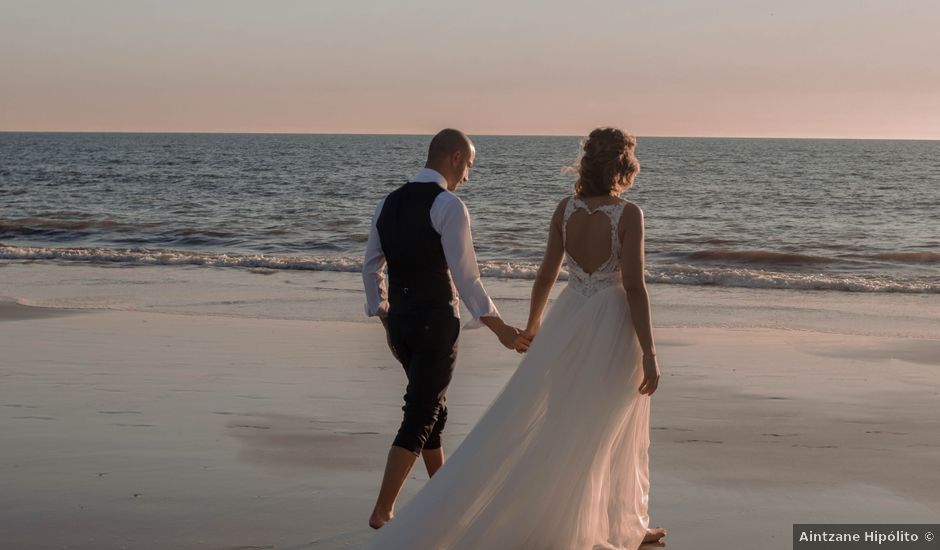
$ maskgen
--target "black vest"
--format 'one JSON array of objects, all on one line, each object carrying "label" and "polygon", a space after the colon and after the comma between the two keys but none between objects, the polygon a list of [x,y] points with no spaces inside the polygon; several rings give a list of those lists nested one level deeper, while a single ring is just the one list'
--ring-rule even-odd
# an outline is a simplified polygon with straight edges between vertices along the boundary
[{"label": "black vest", "polygon": [[387,263],[389,283],[389,301],[390,313],[404,313],[417,309],[450,309],[453,296],[451,282],[440,236],[432,226],[430,212],[434,200],[444,190],[437,183],[411,182],[390,193],[385,200],[376,225],[381,244]]}]

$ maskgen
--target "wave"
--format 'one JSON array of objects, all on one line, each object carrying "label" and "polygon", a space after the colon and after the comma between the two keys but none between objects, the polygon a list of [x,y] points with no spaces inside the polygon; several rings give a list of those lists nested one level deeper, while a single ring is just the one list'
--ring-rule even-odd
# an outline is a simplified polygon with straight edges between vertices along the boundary
[{"label": "wave", "polygon": [[646,242],[649,244],[684,244],[727,245],[739,243],[739,241],[713,237],[688,237],[686,238],[651,238]]},{"label": "wave", "polygon": [[115,231],[128,231],[142,228],[153,227],[160,224],[144,224],[134,225],[107,219],[98,220],[86,219],[70,219],[32,218],[21,218],[7,221],[0,220],[0,232],[17,235],[29,235],[43,233],[70,231],[96,230],[101,229]]},{"label": "wave", "polygon": [[[646,279],[652,283],[768,289],[823,290],[853,292],[940,293],[940,281],[937,277],[857,275],[830,273],[804,273],[782,272],[742,267],[701,266],[671,263],[647,263]],[[252,273],[269,274],[274,270],[295,270],[357,272],[361,271],[361,258],[313,256],[291,256],[206,253],[160,249],[132,248],[124,249],[96,247],[79,248],[59,247],[21,247],[0,244],[0,260],[80,262],[98,264],[115,263],[137,265],[191,265],[221,267],[248,268]],[[531,280],[537,275],[538,263],[525,262],[484,261],[479,264],[482,277]],[[568,275],[563,271],[559,279],[566,280]]]},{"label": "wave", "polygon": [[293,257],[289,256],[247,255],[219,253],[207,253],[161,249],[131,248],[125,249],[97,247],[19,247],[0,244],[0,259],[13,260],[46,260],[73,261],[91,263],[120,263],[144,265],[197,265],[217,267],[232,267],[311,270],[318,271],[345,271],[352,272],[361,270],[361,259],[353,259],[306,256]]},{"label": "wave", "polygon": [[199,237],[228,238],[235,237],[238,235],[232,232],[193,228],[182,228],[171,231],[171,233],[177,235],[185,237],[195,236]]},{"label": "wave", "polygon": [[92,219],[87,216],[80,216],[84,219],[57,219],[50,217],[34,217],[9,220],[0,220],[0,238],[41,237],[46,241],[66,243],[84,240],[91,234],[101,232],[112,232],[111,241],[119,244],[148,246],[215,246],[236,244],[239,234],[235,232],[195,227],[165,228],[161,231],[162,223],[150,222],[128,223],[107,219]]},{"label": "wave", "polygon": [[896,278],[872,275],[866,276],[830,273],[806,273],[780,272],[756,269],[697,266],[677,264],[652,267],[647,270],[647,281],[653,283],[750,288],[760,289],[824,290],[831,291],[854,292],[914,293],[940,293],[940,280],[936,277],[918,277]]},{"label": "wave", "polygon": [[56,219],[60,218],[64,219],[73,218],[90,218],[94,217],[94,214],[82,211],[72,210],[52,210],[54,211],[49,211],[37,213],[35,217],[42,218],[52,218]]},{"label": "wave", "polygon": [[915,253],[886,253],[873,255],[864,257],[878,260],[892,262],[920,264],[927,264],[940,263],[940,253],[928,252],[917,252]]},{"label": "wave", "polygon": [[682,254],[679,256],[691,260],[723,262],[724,261],[747,264],[802,265],[836,263],[837,259],[828,257],[794,253],[785,253],[761,250],[703,250]]},{"label": "wave", "polygon": [[[837,274],[779,272],[756,269],[703,266],[696,266],[685,264],[647,264],[646,280],[650,283],[766,289],[820,290],[852,292],[923,293],[940,293],[940,278],[924,278],[894,279],[886,277]],[[510,264],[503,262],[485,262],[480,265],[483,277],[534,279],[538,269],[538,264]],[[559,279],[566,280],[568,276],[563,272]]]},{"label": "wave", "polygon": [[933,264],[940,263],[940,253],[927,251],[923,252],[904,252],[869,254],[857,254],[845,255],[838,258],[805,254],[768,251],[764,250],[713,250],[696,251],[688,253],[676,254],[675,256],[686,260],[722,263],[775,265],[784,266],[798,266],[846,263],[855,263],[859,260],[914,264]]}]

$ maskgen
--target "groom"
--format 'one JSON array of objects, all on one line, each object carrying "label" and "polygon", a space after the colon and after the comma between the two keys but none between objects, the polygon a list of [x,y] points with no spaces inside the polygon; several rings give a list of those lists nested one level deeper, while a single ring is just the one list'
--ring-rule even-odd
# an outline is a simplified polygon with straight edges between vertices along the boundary
[{"label": "groom", "polygon": [[[387,342],[394,357],[403,365],[408,381],[403,407],[404,417],[389,453],[380,491],[368,525],[377,530],[392,518],[395,501],[419,454],[422,458],[429,476],[433,476],[445,460],[440,438],[448,415],[444,396],[451,380],[457,353],[457,339],[460,328],[458,296],[475,318],[463,328],[476,328],[485,325],[493,331],[504,346],[511,349],[519,330],[503,322],[481,282],[471,236],[469,214],[464,204],[453,192],[468,179],[475,157],[475,146],[462,131],[446,128],[435,135],[430,144],[425,167],[412,180],[391,193],[377,205],[373,218],[362,271],[367,300],[366,314],[380,318],[386,330]],[[387,264],[388,286],[383,271]]]}]

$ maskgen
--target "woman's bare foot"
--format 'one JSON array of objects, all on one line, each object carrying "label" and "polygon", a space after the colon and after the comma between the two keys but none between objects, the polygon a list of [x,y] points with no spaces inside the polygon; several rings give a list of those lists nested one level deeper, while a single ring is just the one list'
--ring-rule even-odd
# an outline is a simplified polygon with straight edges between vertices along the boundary
[{"label": "woman's bare foot", "polygon": [[388,512],[381,512],[377,509],[375,509],[372,514],[369,520],[369,526],[374,529],[379,529],[392,519],[394,513]]},{"label": "woman's bare foot", "polygon": [[662,538],[667,535],[667,531],[661,527],[657,527],[652,529],[648,529],[643,541],[643,543],[656,542]]}]

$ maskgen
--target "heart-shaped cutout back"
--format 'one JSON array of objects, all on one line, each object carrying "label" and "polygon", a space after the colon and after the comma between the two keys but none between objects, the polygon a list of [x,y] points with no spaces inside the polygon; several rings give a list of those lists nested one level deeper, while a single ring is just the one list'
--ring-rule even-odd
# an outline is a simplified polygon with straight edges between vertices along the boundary
[{"label": "heart-shaped cutout back", "polygon": [[579,198],[572,198],[574,202],[564,221],[565,251],[573,262],[585,273],[592,274],[607,267],[617,255],[615,237],[618,222],[622,208],[621,204],[603,205],[591,211]]}]

